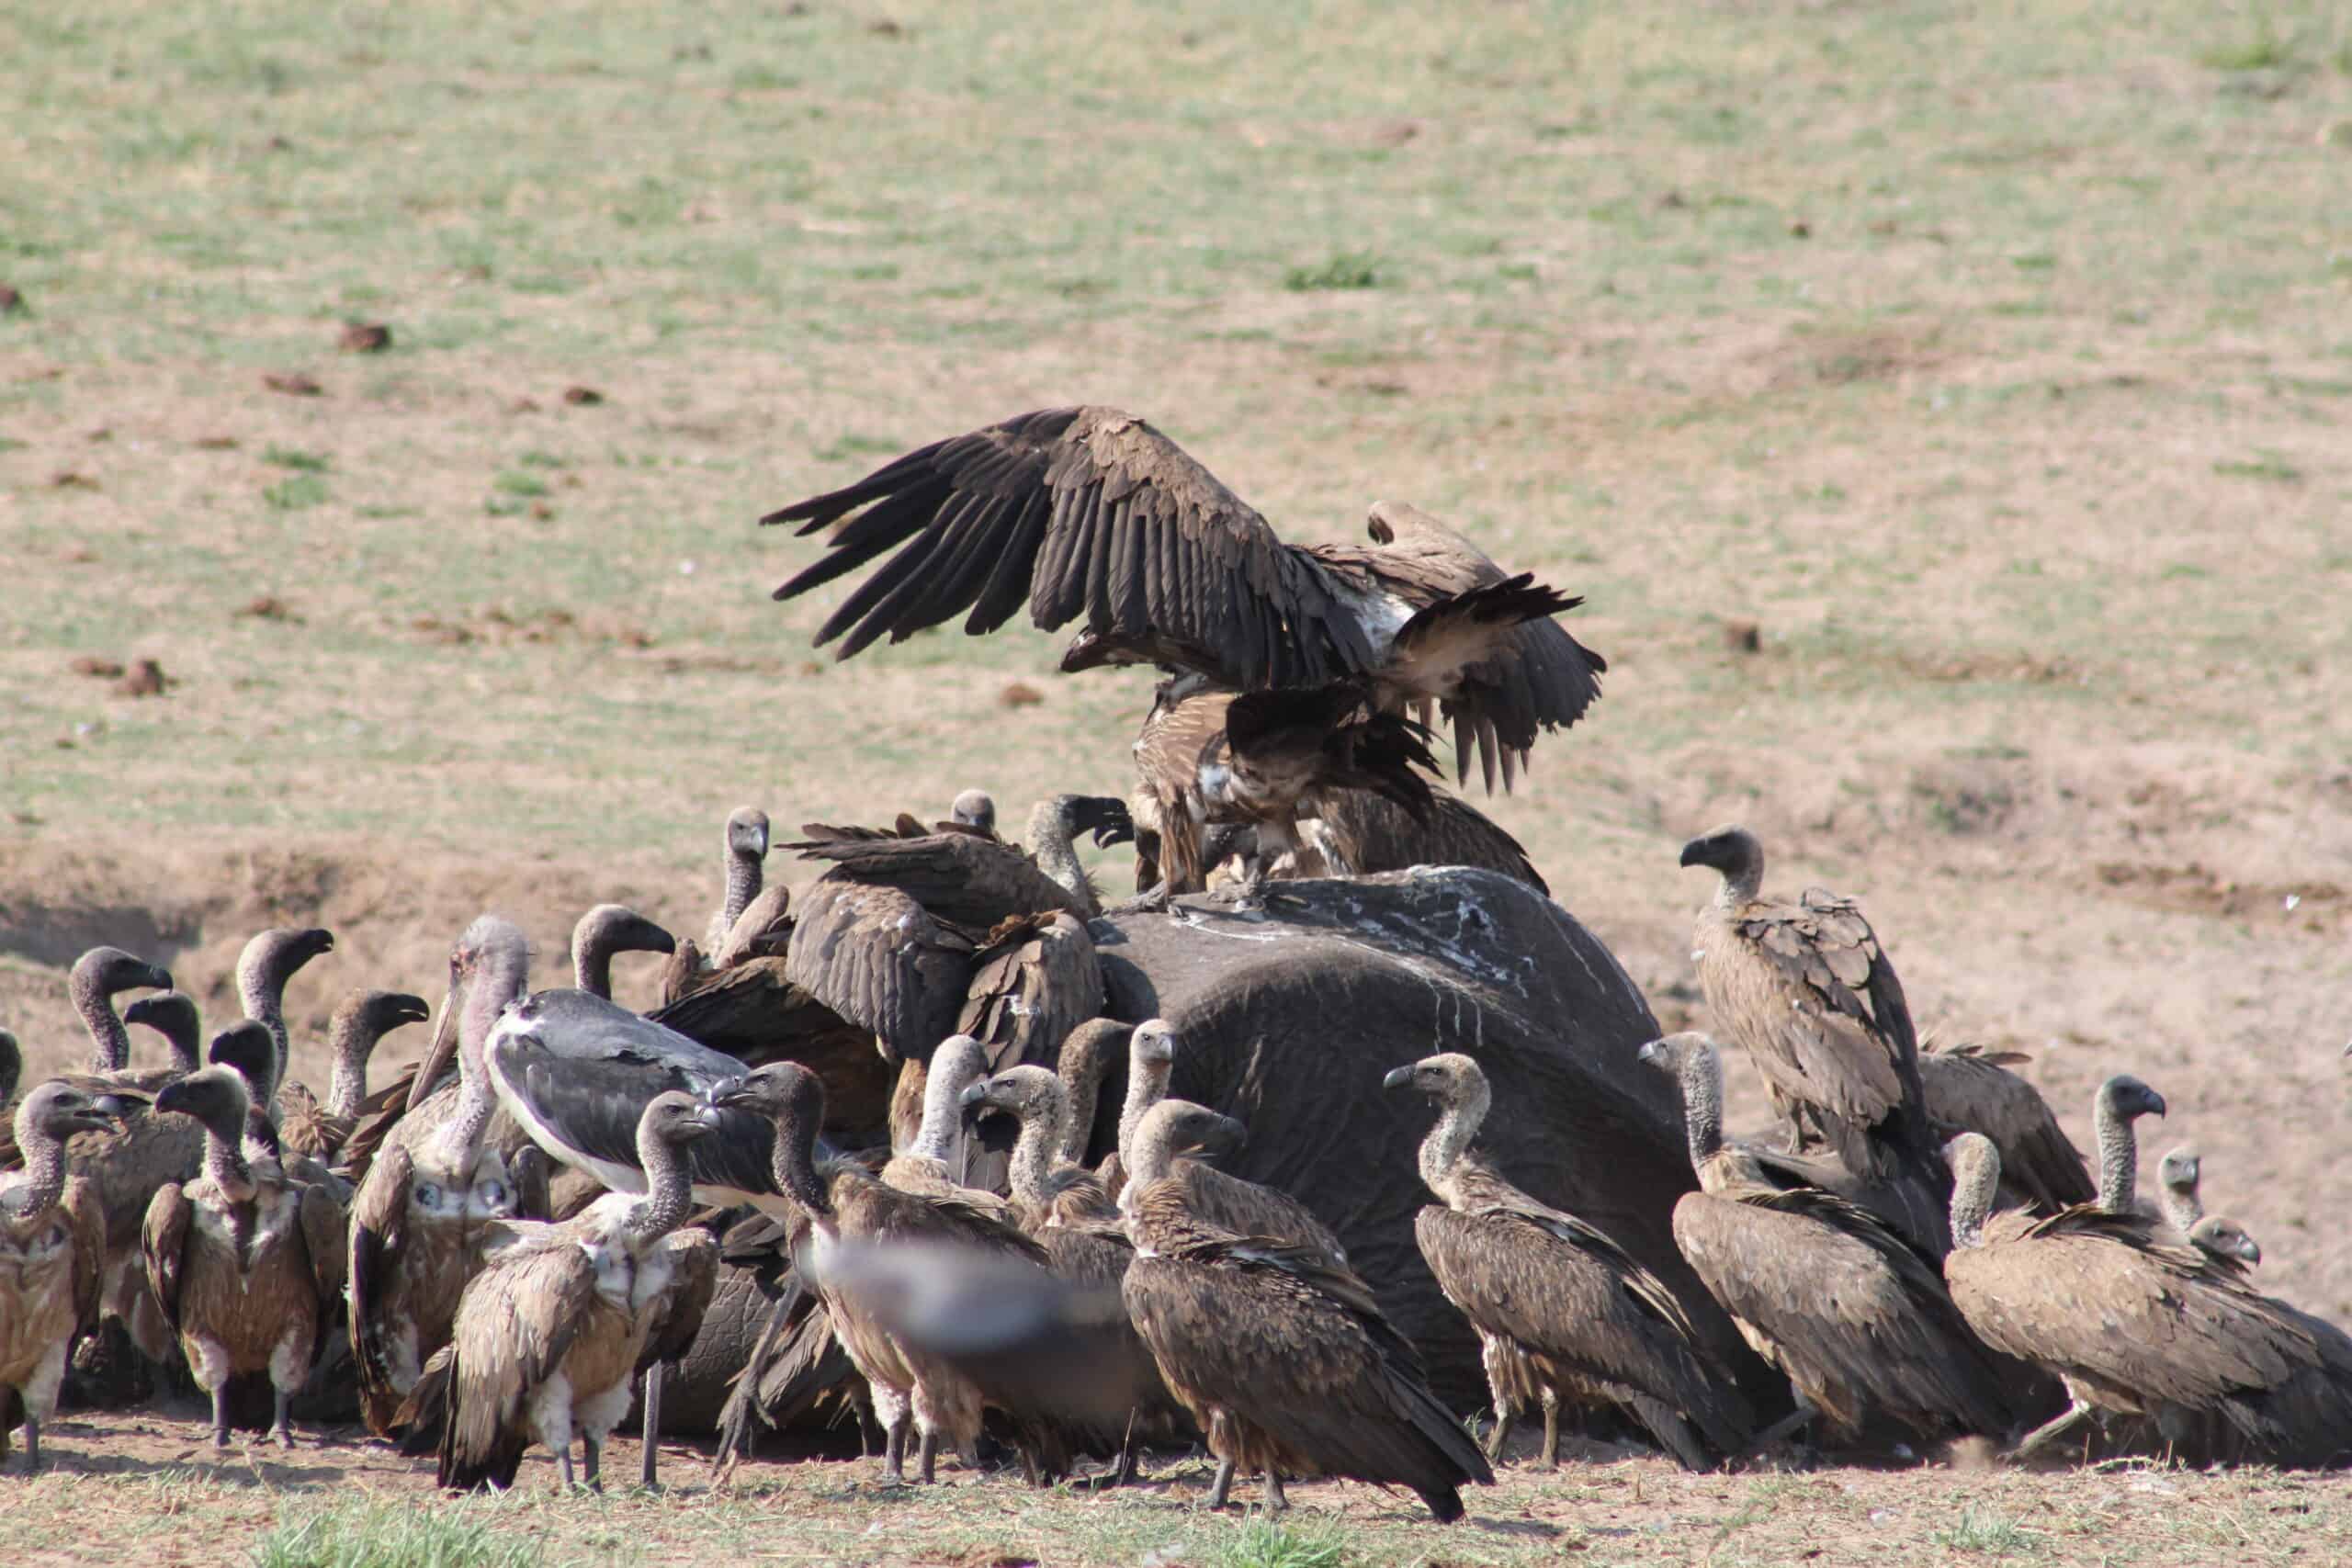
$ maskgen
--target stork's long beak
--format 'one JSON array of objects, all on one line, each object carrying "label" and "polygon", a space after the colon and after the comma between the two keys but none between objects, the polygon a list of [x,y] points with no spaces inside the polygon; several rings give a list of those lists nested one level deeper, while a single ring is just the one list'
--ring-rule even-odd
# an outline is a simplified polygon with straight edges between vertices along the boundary
[{"label": "stork's long beak", "polygon": [[457,1049],[458,1034],[457,1021],[461,1003],[461,986],[454,983],[445,994],[432,1043],[412,1085],[406,1108],[413,1111],[433,1092],[437,1079],[448,1067]]},{"label": "stork's long beak", "polygon": [[1410,1064],[1391,1070],[1383,1078],[1383,1089],[1390,1090],[1408,1087],[1412,1078],[1413,1067]]}]

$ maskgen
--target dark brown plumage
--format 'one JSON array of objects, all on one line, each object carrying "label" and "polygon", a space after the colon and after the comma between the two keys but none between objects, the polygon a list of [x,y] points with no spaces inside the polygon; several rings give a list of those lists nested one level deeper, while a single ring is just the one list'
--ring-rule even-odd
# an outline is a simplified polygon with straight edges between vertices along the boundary
[{"label": "dark brown plumage", "polygon": [[147,1213],[141,1243],[150,1289],[178,1337],[196,1382],[212,1397],[215,1446],[229,1442],[228,1382],[234,1376],[266,1371],[277,1395],[271,1436],[282,1447],[292,1446],[289,1404],[311,1372],[322,1315],[344,1289],[344,1212],[323,1188],[293,1182],[267,1164],[249,1165],[240,1149],[251,1103],[241,1074],[219,1066],[183,1077],[158,1095],[156,1111],[186,1112],[205,1126],[205,1172],[190,1184],[167,1183],[156,1192]]},{"label": "dark brown plumage", "polygon": [[1952,1132],[1972,1131],[1991,1138],[2001,1152],[2004,1179],[2018,1202],[2030,1202],[2047,1211],[2093,1200],[2097,1190],[2082,1155],[2068,1139],[2046,1100],[2033,1086],[2009,1068],[2031,1059],[2022,1053],[1998,1053],[1966,1045],[1922,1051],[1918,1060],[1926,1111],[1931,1122]]},{"label": "dark brown plumage", "polygon": [[89,1180],[68,1175],[65,1143],[79,1134],[108,1129],[118,1119],[108,1106],[69,1082],[54,1080],[38,1086],[17,1108],[11,1122],[26,1168],[0,1181],[0,1460],[6,1460],[7,1430],[22,1425],[29,1473],[40,1465],[40,1431],[54,1409],[72,1340],[97,1325],[106,1254],[105,1220],[96,1191]]},{"label": "dark brown plumage", "polygon": [[1857,1177],[1879,1182],[1902,1182],[1917,1187],[1928,1232],[1914,1238],[1937,1256],[1947,1248],[1948,1176],[1941,1169],[1925,1106],[1916,1035],[1898,977],[1854,902],[1812,888],[1794,905],[1762,897],[1763,850],[1751,833],[1726,826],[1685,844],[1680,863],[1714,868],[1723,879],[1716,897],[1698,915],[1692,952],[1708,1005],[1719,1026],[1747,1051],[1789,1127],[1792,1152],[1825,1142]]},{"label": "dark brown plumage", "polygon": [[404,1025],[429,1021],[431,1010],[421,997],[390,991],[361,988],[346,993],[331,1017],[329,1036],[334,1063],[327,1104],[322,1106],[305,1087],[292,1081],[281,1087],[279,1137],[288,1153],[330,1163],[336,1162],[366,1109],[368,1063],[384,1035]]},{"label": "dark brown plumage", "polygon": [[1924,1437],[2007,1433],[2045,1403],[2046,1388],[2024,1369],[1991,1352],[1971,1333],[1929,1262],[1875,1215],[1830,1193],[1808,1187],[1783,1190],[1767,1181],[1747,1155],[1721,1142],[1721,1065],[1706,1039],[1686,1033],[1644,1046],[1642,1060],[1678,1076],[1684,1096],[1692,1158],[1702,1189],[1677,1201],[1672,1222],[1677,1247],[1757,1351],[1789,1377],[1800,1402],[1792,1426],[1817,1413],[1843,1436],[1857,1436],[1873,1416],[1888,1416]]},{"label": "dark brown plumage", "polygon": [[1376,792],[1350,789],[1319,790],[1309,804],[1313,818],[1305,824],[1306,840],[1319,852],[1329,874],[1365,875],[1424,865],[1465,865],[1495,871],[1549,896],[1550,889],[1515,837],[1466,801],[1443,790],[1434,791],[1430,807],[1419,818]]},{"label": "dark brown plumage", "polygon": [[1987,1139],[1965,1134],[1952,1144],[1954,1250],[1944,1262],[1953,1298],[1973,1328],[1996,1348],[2043,1367],[2065,1381],[2070,1407],[2018,1445],[2020,1457],[2041,1448],[2095,1411],[2153,1417],[2160,1433],[2217,1418],[2234,1433],[2247,1456],[2288,1467],[2335,1466],[2352,1457],[2352,1340],[2332,1326],[2250,1289],[2236,1264],[2161,1239],[2158,1223],[2138,1213],[2078,1204],[2047,1216],[1990,1212],[1998,1179],[1998,1152]]},{"label": "dark brown plumage", "polygon": [[1026,601],[1034,625],[1052,631],[1083,616],[1086,627],[1062,660],[1066,671],[1138,661],[1198,671],[1229,691],[1317,688],[1365,680],[1380,710],[1435,701],[1456,726],[1464,765],[1476,747],[1491,771],[1498,751],[1510,764],[1544,730],[1572,724],[1596,696],[1603,662],[1548,618],[1577,603],[1552,594],[1532,620],[1483,620],[1470,606],[1506,585],[1526,590],[1462,537],[1409,506],[1375,504],[1366,525],[1372,545],[1292,546],[1175,444],[1132,414],[1100,407],[1039,411],[908,453],[856,484],[776,511],[762,521],[799,523],[804,536],[837,524],[826,557],[775,591],[786,599],[852,572],[897,549],[824,623],[819,643],[842,637],[843,659],[886,634],[895,641],[967,611],[967,633],[995,631]]},{"label": "dark brown plumage", "polygon": [[1490,1090],[1475,1060],[1458,1054],[1441,1054],[1389,1073],[1385,1087],[1416,1089],[1437,1102],[1442,1115],[1418,1151],[1419,1174],[1443,1204],[1419,1211],[1416,1239],[1442,1290],[1479,1333],[1497,1414],[1487,1457],[1498,1461],[1516,1413],[1539,1404],[1544,1418],[1544,1464],[1557,1464],[1559,1403],[1623,1406],[1687,1469],[1704,1470],[1747,1447],[1754,1418],[1727,1370],[1714,1364],[1687,1314],[1665,1284],[1598,1229],[1530,1198],[1469,1149],[1490,1103]]},{"label": "dark brown plumage", "polygon": [[1122,1287],[1129,1314],[1170,1389],[1204,1431],[1221,1467],[1208,1506],[1222,1507],[1238,1470],[1263,1471],[1267,1508],[1284,1506],[1282,1475],[1334,1474],[1412,1488],[1443,1523],[1461,1518],[1460,1484],[1494,1479],[1483,1452],[1422,1382],[1417,1356],[1384,1316],[1363,1280],[1299,1248],[1220,1228],[1193,1213],[1171,1170],[1178,1148],[1217,1135],[1215,1113],[1185,1101],[1164,1100],[1148,1114],[1134,1145],[1130,1183],[1120,1202],[1136,1252]]}]

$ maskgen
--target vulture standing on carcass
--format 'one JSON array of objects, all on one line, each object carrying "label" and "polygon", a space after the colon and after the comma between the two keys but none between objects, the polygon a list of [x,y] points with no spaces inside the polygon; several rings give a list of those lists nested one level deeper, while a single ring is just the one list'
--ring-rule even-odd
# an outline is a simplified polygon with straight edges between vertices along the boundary
[{"label": "vulture standing on carcass", "polygon": [[281,1087],[278,1128],[286,1152],[334,1164],[368,1107],[368,1067],[372,1055],[385,1035],[405,1025],[430,1021],[430,1006],[420,996],[379,989],[356,988],[345,995],[330,1017],[329,1038],[333,1065],[326,1104],[322,1106],[301,1085],[290,1082]]},{"label": "vulture standing on carcass", "polygon": [[1492,1100],[1487,1081],[1474,1059],[1448,1052],[1389,1072],[1385,1088],[1417,1089],[1438,1103],[1441,1117],[1419,1147],[1417,1163],[1423,1180],[1442,1204],[1421,1208],[1414,1225],[1419,1249],[1447,1297],[1479,1332],[1497,1417],[1487,1455],[1498,1461],[1516,1414],[1530,1404],[1541,1405],[1544,1427],[1542,1463],[1557,1467],[1560,1404],[1619,1406],[1630,1412],[1684,1468],[1701,1472],[1745,1450],[1753,1433],[1753,1415],[1727,1371],[1714,1364],[1684,1310],[1665,1284],[1600,1231],[1519,1190],[1470,1149]]},{"label": "vulture standing on carcass", "polygon": [[2095,1200],[2096,1188],[2081,1154],[2061,1128],[2048,1102],[2032,1085],[2008,1068],[2031,1059],[2022,1053],[1988,1052],[1973,1044],[1943,1049],[1926,1047],[1917,1056],[1926,1112],[1933,1124],[1954,1131],[1973,1131],[1992,1139],[2001,1152],[2005,1196],[2012,1206],[2037,1205],[2046,1211]]},{"label": "vulture standing on carcass", "polygon": [[8,1430],[22,1425],[28,1473],[40,1466],[40,1431],[54,1409],[74,1337],[96,1323],[106,1250],[105,1219],[91,1182],[67,1174],[66,1141],[79,1133],[105,1130],[117,1121],[114,1111],[71,1082],[56,1080],[40,1085],[17,1107],[12,1125],[26,1167],[0,1180],[0,1460],[6,1460]]},{"label": "vulture standing on carcass", "polygon": [[818,1167],[815,1145],[823,1117],[824,1089],[815,1076],[795,1063],[776,1063],[713,1092],[714,1104],[760,1114],[773,1125],[773,1182],[797,1211],[789,1222],[836,1338],[869,1388],[876,1418],[886,1432],[885,1475],[893,1483],[902,1483],[910,1425],[919,1435],[920,1479],[932,1483],[940,1440],[968,1454],[979,1433],[985,1397],[978,1386],[945,1360],[903,1342],[886,1329],[874,1311],[828,1275],[831,1256],[844,1245],[889,1247],[924,1243],[1005,1255],[1042,1266],[1045,1254],[1028,1238],[967,1204],[901,1192],[846,1161]]},{"label": "vulture standing on carcass", "polygon": [[605,903],[594,906],[576,924],[571,940],[575,987],[608,1000],[612,995],[611,967],[614,955],[626,951],[673,954],[677,942],[668,931],[623,905]]},{"label": "vulture standing on carcass", "polygon": [[[1489,790],[1498,762],[1507,784],[1541,731],[1573,725],[1597,695],[1604,663],[1550,618],[1580,602],[1505,571],[1459,535],[1411,506],[1376,502],[1366,518],[1370,545],[1284,545],[1262,518],[1160,432],[1118,409],[1083,407],[1039,411],[912,451],[854,485],[771,513],[763,523],[800,523],[803,536],[831,527],[828,554],[775,592],[787,599],[856,570],[896,549],[827,619],[816,641],[842,637],[842,659],[886,635],[895,642],[966,612],[968,635],[997,630],[1024,604],[1041,630],[1085,623],[1061,660],[1064,671],[1150,662],[1233,693],[1349,692],[1315,713],[1331,727],[1440,708],[1453,726],[1459,772],[1476,751]],[[1196,744],[1180,766],[1199,771],[1179,810],[1137,812],[1139,853],[1151,833],[1171,893],[1198,887],[1197,831],[1207,812],[1204,748]],[[1283,772],[1302,754],[1286,744]]]},{"label": "vulture standing on carcass", "polygon": [[[1022,1229],[1043,1247],[1053,1274],[1074,1284],[1116,1293],[1135,1254],[1119,1213],[1089,1171],[1060,1157],[1068,1141],[1070,1107],[1059,1077],[1043,1067],[1023,1064],[969,1085],[961,1097],[967,1106],[1014,1115],[1022,1129],[1011,1162],[1011,1189]],[[1190,1441],[1197,1437],[1186,1412],[1166,1388],[1149,1350],[1131,1324],[1122,1320],[1117,1341],[1128,1363],[1118,1380],[1141,1392],[1120,1430],[1106,1434],[1108,1447],[1117,1451],[1121,1482],[1134,1478],[1136,1447],[1145,1443]]]},{"label": "vulture standing on carcass", "polygon": [[1687,842],[1679,863],[1710,867],[1722,877],[1716,897],[1698,916],[1692,946],[1702,990],[1717,1023],[1748,1052],[1789,1129],[1791,1151],[1825,1142],[1856,1178],[1896,1190],[1907,1235],[1933,1257],[1948,1249],[1948,1186],[1926,1110],[1916,1035],[1899,980],[1860,908],[1849,899],[1811,888],[1793,905],[1765,898],[1760,892],[1765,855],[1754,834],[1729,825]]},{"label": "vulture standing on carcass", "polygon": [[1963,1134],[1952,1144],[1954,1249],[1944,1262],[1953,1298],[1975,1331],[1994,1347],[2060,1376],[2070,1397],[2066,1410],[2023,1438],[2011,1456],[2023,1459],[2097,1412],[2153,1417],[2165,1437],[2218,1422],[2249,1458],[2286,1467],[2334,1467],[2352,1456],[2352,1339],[2326,1323],[2250,1289],[2238,1264],[2165,1239],[2159,1223],[2137,1213],[2079,1204],[2048,1216],[1991,1212],[1999,1178],[1997,1149],[1978,1134]]},{"label": "vulture standing on carcass", "polygon": [[2261,1262],[2261,1249],[2239,1224],[2222,1215],[2207,1215],[2200,1194],[2201,1156],[2192,1146],[2181,1145],[2167,1152],[2160,1161],[2158,1209],[2165,1220],[2210,1254],[2252,1265]]},{"label": "vulture standing on carcass", "polygon": [[[539,1162],[519,1147],[511,1161],[488,1135],[498,1106],[483,1057],[493,1024],[527,984],[528,947],[520,928],[499,917],[485,914],[470,923],[451,952],[449,992],[426,1060],[411,1081],[407,1110],[372,1156],[351,1204],[349,1237],[350,1332],[364,1417],[373,1432],[388,1435],[426,1359],[445,1342],[464,1284],[479,1266],[495,1222],[546,1213],[542,1183],[529,1169]],[[458,1068],[456,1084],[435,1088],[454,1046]]]},{"label": "vulture standing on carcass", "polygon": [[1307,843],[1317,854],[1328,875],[1363,875],[1425,865],[1465,865],[1495,871],[1549,897],[1550,888],[1515,837],[1462,798],[1442,790],[1432,790],[1433,803],[1421,819],[1376,791],[1344,788],[1318,791],[1312,801],[1313,818],[1304,824]]},{"label": "vulture standing on carcass", "polygon": [[721,901],[707,925],[703,948],[714,954],[723,946],[738,918],[762,890],[764,858],[770,849],[770,824],[765,813],[749,806],[738,808],[728,817],[723,834],[724,882]]},{"label": "vulture standing on carcass", "polygon": [[270,1436],[283,1448],[292,1447],[289,1405],[310,1373],[322,1316],[345,1288],[344,1212],[324,1189],[289,1180],[266,1164],[249,1165],[241,1147],[251,1104],[243,1077],[230,1066],[211,1066],[166,1086],[155,1101],[157,1111],[184,1111],[204,1126],[206,1140],[203,1174],[190,1184],[168,1183],[156,1192],[146,1217],[141,1244],[150,1287],[178,1337],[198,1385],[212,1397],[214,1446],[229,1444],[229,1381],[235,1376],[266,1371],[277,1397]]},{"label": "vulture standing on carcass", "polygon": [[276,1050],[274,1074],[257,1100],[266,1111],[272,1108],[277,1089],[285,1083],[290,1058],[290,1038],[284,1017],[284,993],[293,976],[317,956],[334,951],[334,938],[326,929],[271,928],[254,935],[242,950],[236,967],[236,985],[245,1017],[267,1028]]},{"label": "vulture standing on carcass", "polygon": [[1924,1437],[2007,1434],[2047,1401],[2029,1371],[1993,1353],[1969,1330],[1931,1263],[1883,1221],[1851,1202],[1815,1188],[1774,1188],[1746,1152],[1724,1145],[1721,1135],[1722,1078],[1717,1049],[1702,1035],[1685,1033],[1653,1042],[1640,1052],[1642,1061],[1678,1077],[1683,1093],[1691,1160],[1701,1185],[1675,1203],[1672,1231],[1684,1256],[1754,1348],[1790,1378],[1798,1400],[1796,1413],[1758,1440],[1767,1446],[1821,1416],[1842,1435],[1857,1435],[1872,1415],[1884,1415]]},{"label": "vulture standing on carcass", "polygon": [[1442,1523],[1463,1517],[1459,1485],[1494,1481],[1487,1458],[1456,1418],[1425,1386],[1417,1352],[1388,1323],[1363,1280],[1304,1248],[1223,1229],[1193,1212],[1173,1170],[1178,1149],[1232,1135],[1227,1119],[1189,1101],[1163,1100],[1148,1113],[1130,1150],[1129,1182],[1119,1202],[1135,1251],[1123,1289],[1131,1319],[1154,1357],[1166,1385],[1203,1429],[1220,1466],[1207,1502],[1212,1510],[1225,1506],[1237,1470],[1263,1472],[1265,1507],[1285,1507],[1282,1476],[1330,1474],[1413,1489]]},{"label": "vulture standing on carcass", "polygon": [[[676,1358],[692,1342],[712,1292],[718,1244],[705,1230],[681,1230],[690,1206],[689,1184],[679,1151],[711,1132],[715,1112],[690,1094],[673,1091],[657,1095],[643,1111],[636,1142],[647,1188],[641,1198],[608,1193],[569,1222],[528,1227],[468,1283],[447,1344],[426,1368],[401,1415],[410,1426],[435,1409],[441,1416],[438,1481],[445,1489],[509,1488],[529,1443],[539,1442],[557,1457],[566,1490],[573,1485],[571,1441],[581,1439],[585,1485],[599,1491],[602,1446],[630,1407],[632,1375]],[[658,1425],[648,1417],[646,1480],[651,1485]]]}]

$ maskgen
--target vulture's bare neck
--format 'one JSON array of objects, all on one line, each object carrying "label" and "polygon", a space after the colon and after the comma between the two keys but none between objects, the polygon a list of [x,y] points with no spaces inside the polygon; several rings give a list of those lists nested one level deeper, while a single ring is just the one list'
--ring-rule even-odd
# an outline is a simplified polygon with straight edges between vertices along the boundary
[{"label": "vulture's bare neck", "polygon": [[1684,1104],[1689,1150],[1694,1170],[1700,1169],[1722,1149],[1723,1077],[1719,1055],[1711,1048],[1693,1048],[1686,1056],[1679,1075]]},{"label": "vulture's bare neck", "polygon": [[724,893],[720,909],[712,928],[714,951],[724,945],[726,938],[744,910],[761,891],[763,881],[763,865],[761,858],[730,845],[728,852]]},{"label": "vulture's bare neck", "polygon": [[337,1117],[356,1119],[361,1114],[366,1098],[368,1063],[378,1038],[359,1010],[353,1010],[337,1020],[332,1043],[333,1065],[327,1100],[329,1111]]},{"label": "vulture's bare neck", "polygon": [[1166,1096],[1173,1064],[1163,1060],[1138,1062],[1131,1059],[1129,1079],[1118,1129],[1118,1147],[1122,1164],[1132,1180],[1136,1177],[1137,1154],[1135,1145],[1140,1125],[1146,1114]]},{"label": "vulture's bare neck", "polygon": [[2095,1109],[2095,1132],[2101,1162],[2098,1201],[2100,1208],[2113,1214],[2131,1213],[2136,1202],[2137,1145],[2132,1120],[2119,1113],[2106,1094],[2099,1095]]},{"label": "vulture's bare neck", "polygon": [[1484,1084],[1457,1085],[1456,1096],[1444,1101],[1440,1118],[1420,1145],[1418,1156],[1420,1175],[1428,1187],[1451,1206],[1459,1207],[1458,1167],[1487,1113],[1491,1094]]},{"label": "vulture's bare neck", "polygon": [[1952,1242],[1956,1248],[1973,1247],[1983,1244],[1984,1227],[1991,1213],[1996,1192],[1998,1173],[1997,1160],[1979,1157],[1954,1161],[1951,1220]]},{"label": "vulture's bare neck", "polygon": [[632,1241],[642,1248],[676,1229],[686,1218],[691,1200],[691,1185],[677,1146],[658,1136],[640,1136],[638,1152],[647,1178],[649,1194],[629,1208],[626,1227]]},{"label": "vulture's bare neck", "polygon": [[69,976],[69,988],[72,1004],[84,1021],[93,1042],[92,1071],[111,1074],[128,1068],[130,1043],[128,1029],[96,976],[77,966]]},{"label": "vulture's bare neck", "polygon": [[68,1172],[64,1143],[28,1118],[20,1117],[16,1131],[17,1145],[25,1163],[6,1192],[6,1206],[0,1212],[21,1223],[50,1211],[61,1199]]},{"label": "vulture's bare neck", "polygon": [[1020,1134],[1011,1161],[1009,1176],[1012,1195],[1017,1201],[1043,1211],[1050,1202],[1050,1179],[1055,1160],[1064,1142],[1062,1123],[1068,1115],[1066,1102],[1057,1096],[1040,1094],[1022,1108]]},{"label": "vulture's bare neck", "polygon": [[227,1136],[207,1125],[204,1173],[230,1203],[251,1202],[256,1193],[256,1187],[251,1168],[242,1150],[242,1125],[237,1136]]},{"label": "vulture's bare neck", "polygon": [[1083,919],[1093,919],[1100,911],[1098,897],[1079,859],[1074,843],[1076,834],[1066,801],[1057,797],[1039,801],[1033,809],[1027,830],[1027,848],[1040,870],[1072,897]]},{"label": "vulture's bare neck", "polygon": [[1063,1161],[1079,1165],[1084,1161],[1099,1102],[1105,1065],[1101,1049],[1086,1049],[1075,1063],[1066,1064],[1061,1078],[1068,1118],[1059,1152]]}]

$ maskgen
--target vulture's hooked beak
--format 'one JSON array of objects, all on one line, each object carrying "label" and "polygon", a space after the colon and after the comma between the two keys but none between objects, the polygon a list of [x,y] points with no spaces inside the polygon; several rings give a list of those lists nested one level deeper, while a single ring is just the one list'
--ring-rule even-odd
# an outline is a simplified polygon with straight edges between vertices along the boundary
[{"label": "vulture's hooked beak", "polygon": [[1386,1090],[1393,1090],[1409,1086],[1412,1080],[1413,1066],[1409,1064],[1389,1071],[1383,1079],[1383,1088]]},{"label": "vulture's hooked beak", "polygon": [[1655,1040],[1643,1045],[1637,1050],[1636,1058],[1639,1062],[1655,1066],[1663,1065],[1665,1055],[1663,1040]]},{"label": "vulture's hooked beak", "polygon": [[1679,863],[1680,867],[1686,868],[1705,863],[1704,860],[1706,839],[1701,838],[1687,841],[1680,852]]},{"label": "vulture's hooked beak", "polygon": [[683,1123],[681,1129],[685,1139],[689,1141],[701,1138],[718,1130],[719,1123],[718,1109],[708,1102],[696,1107],[689,1120]]},{"label": "vulture's hooked beak", "polygon": [[749,1107],[752,1097],[748,1078],[738,1077],[726,1079],[713,1085],[705,1097],[713,1109],[743,1109]]},{"label": "vulture's hooked beak", "polygon": [[412,1083],[406,1108],[413,1111],[433,1092],[436,1081],[448,1066],[457,1048],[458,1032],[457,1019],[461,1004],[461,986],[454,981],[445,995],[433,1039]]}]

